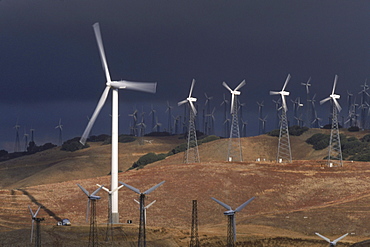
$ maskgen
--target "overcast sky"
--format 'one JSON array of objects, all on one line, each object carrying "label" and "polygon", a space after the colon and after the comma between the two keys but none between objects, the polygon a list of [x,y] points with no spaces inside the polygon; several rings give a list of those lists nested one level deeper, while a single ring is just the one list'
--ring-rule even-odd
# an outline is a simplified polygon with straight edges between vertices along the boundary
[{"label": "overcast sky", "polygon": [[[187,97],[192,78],[196,79],[193,96],[198,98],[199,108],[203,107],[205,100],[204,92],[214,97],[210,104],[217,109],[216,124],[221,126],[223,117],[220,105],[224,93],[230,98],[229,92],[221,85],[224,80],[234,89],[244,78],[247,83],[241,90],[240,102],[247,103],[243,114],[249,123],[248,134],[253,136],[257,131],[257,101],[265,101],[264,114],[268,114],[267,130],[273,129],[275,125],[273,97],[269,95],[269,90],[280,90],[288,74],[292,77],[286,89],[291,93],[289,100],[300,96],[305,101],[305,88],[299,84],[312,77],[311,95],[317,93],[316,99],[321,100],[330,94],[335,74],[339,77],[337,91],[342,96],[339,102],[346,110],[346,89],[358,94],[365,79],[370,77],[370,1],[317,0],[305,1],[292,0],[194,1],[127,1],[123,0],[101,1],[60,1],[0,0],[0,111],[0,148],[12,152],[14,148],[16,121],[20,126],[20,137],[31,128],[35,128],[35,140],[38,145],[48,142],[58,143],[58,131],[54,128],[62,118],[64,140],[81,135],[105,86],[105,79],[92,26],[95,22],[99,22],[112,80],[152,81],[158,82],[157,93],[152,94],[120,90],[120,133],[129,133],[129,119],[127,115],[135,107],[148,113],[152,104],[161,115],[159,121],[166,125],[165,111],[167,99],[174,107],[173,114],[181,114],[183,110],[174,105]],[[110,97],[100,115],[93,130],[93,134],[110,133]],[[322,109],[321,117],[327,119],[328,106],[321,106],[317,103],[318,110]],[[147,123],[152,122],[148,116]]]}]

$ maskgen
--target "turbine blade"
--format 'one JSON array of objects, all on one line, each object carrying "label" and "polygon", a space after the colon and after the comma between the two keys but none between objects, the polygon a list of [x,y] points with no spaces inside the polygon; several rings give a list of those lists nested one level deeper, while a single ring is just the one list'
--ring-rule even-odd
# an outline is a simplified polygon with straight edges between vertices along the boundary
[{"label": "turbine blade", "polygon": [[183,101],[178,102],[178,106],[183,105],[181,104],[187,103],[187,100],[183,100]]},{"label": "turbine blade", "polygon": [[35,211],[34,217],[38,217],[37,216],[41,208],[41,206],[39,206],[39,207],[36,212]]},{"label": "turbine blade", "polygon": [[283,91],[284,91],[291,77],[291,76],[289,73],[288,75],[285,82],[283,87],[282,90]]},{"label": "turbine blade", "polygon": [[155,200],[146,206],[144,207],[147,208],[148,208],[156,202],[156,200]]},{"label": "turbine blade", "polygon": [[254,197],[251,198],[247,201],[245,202],[237,208],[236,207],[235,212],[239,212],[240,211],[247,205],[256,198]]},{"label": "turbine blade", "polygon": [[193,78],[191,86],[189,93],[189,97],[191,97],[195,82],[195,78],[194,80]]},{"label": "turbine blade", "polygon": [[287,111],[287,109],[286,100],[284,95],[281,95],[282,101],[282,106],[285,111]]},{"label": "turbine blade", "polygon": [[149,194],[150,193],[159,187],[164,183],[166,182],[164,181],[162,181],[162,182],[154,186],[143,193],[144,194]]},{"label": "turbine blade", "polygon": [[135,202],[140,205],[140,202],[135,199],[134,200]]},{"label": "turbine blade", "polygon": [[232,89],[228,86],[226,82],[223,82],[222,85],[226,88],[231,92],[232,92]]},{"label": "turbine blade", "polygon": [[95,196],[104,186],[105,185],[102,185],[92,193],[91,196]]},{"label": "turbine blade", "polygon": [[122,182],[118,182],[121,184],[135,192],[135,193],[140,194],[141,194],[139,189],[138,189],[134,187],[129,185]]},{"label": "turbine blade", "polygon": [[231,106],[230,114],[231,113],[232,115],[233,111],[234,105],[234,100],[235,96],[232,92]]},{"label": "turbine blade", "polygon": [[229,210],[232,210],[232,208],[228,205],[220,201],[215,198],[211,197],[211,199],[212,199],[216,202],[218,203],[225,208]]},{"label": "turbine blade", "polygon": [[89,192],[79,184],[76,185],[88,196],[90,196]]},{"label": "turbine blade", "polygon": [[270,91],[270,95],[275,95],[280,94],[280,92]]},{"label": "turbine blade", "polygon": [[338,77],[339,76],[335,75],[333,87],[332,94],[334,94],[337,82]]},{"label": "turbine blade", "polygon": [[98,45],[99,50],[102,63],[103,68],[105,72],[107,82],[110,82],[111,80],[110,75],[107,64],[105,55],[103,43],[101,35],[99,23],[95,23],[93,26],[95,35]]},{"label": "turbine blade", "polygon": [[32,210],[30,206],[28,205],[29,210],[32,218],[33,217],[34,217],[33,211]]},{"label": "turbine blade", "polygon": [[80,143],[84,145],[85,145],[86,141],[93,126],[95,121],[101,110],[107,98],[110,88],[108,85],[103,92],[99,101],[91,118],[90,119],[88,124],[80,140]]},{"label": "turbine blade", "polygon": [[135,82],[123,80],[119,81],[114,81],[110,83],[111,86],[115,88],[123,89],[127,89],[132,90],[145,92],[152,93],[156,93],[156,89],[157,83],[155,82]]},{"label": "turbine blade", "polygon": [[99,187],[102,187],[102,189],[109,193],[110,193],[109,189],[99,184],[95,184]]},{"label": "turbine blade", "polygon": [[[116,191],[117,191],[123,187],[125,186],[123,185],[121,185],[117,187],[110,192],[113,193]],[[104,189],[104,188],[103,187],[103,189]]]},{"label": "turbine blade", "polygon": [[334,97],[333,100],[333,101],[339,112],[342,110],[342,109],[338,102]]},{"label": "turbine blade", "polygon": [[322,104],[331,99],[332,98],[328,97],[320,101],[320,104]]},{"label": "turbine blade", "polygon": [[236,91],[242,87],[246,84],[246,81],[244,80],[233,90]]},{"label": "turbine blade", "polygon": [[315,234],[325,240],[330,243],[330,239],[316,232],[315,233]]},{"label": "turbine blade", "polygon": [[342,236],[333,241],[331,241],[335,244],[342,239],[348,235],[348,233],[347,233]]},{"label": "turbine blade", "polygon": [[197,113],[197,111],[192,101],[189,101],[189,103],[193,111],[194,115],[198,114]]}]

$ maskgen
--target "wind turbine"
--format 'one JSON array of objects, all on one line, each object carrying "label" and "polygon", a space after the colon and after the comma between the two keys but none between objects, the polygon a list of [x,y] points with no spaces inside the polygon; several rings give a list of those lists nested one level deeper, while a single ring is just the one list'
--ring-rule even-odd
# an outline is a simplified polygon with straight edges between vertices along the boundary
[{"label": "wind turbine", "polygon": [[309,95],[310,91],[309,93],[309,87],[311,86],[310,81],[311,81],[311,77],[308,77],[310,78],[306,81],[308,82],[302,82],[301,85],[305,86],[306,90],[306,100],[307,104],[306,113],[307,127],[309,127],[309,123],[311,123],[311,117],[310,117],[312,113],[311,112],[312,109],[311,108],[309,103],[310,99]]},{"label": "wind turbine", "polygon": [[[147,209],[151,206],[157,201],[155,199],[154,201],[150,203],[144,207],[144,215],[145,221],[144,219],[145,225],[147,223],[146,218],[147,220],[146,213]],[[134,199],[134,201],[140,205],[140,202],[138,200]]]},{"label": "wind turbine", "polygon": [[[220,105],[220,106],[224,105],[224,123],[227,121],[227,109],[229,101],[225,98],[225,94],[223,94],[223,100]],[[225,137],[229,135],[228,134],[229,129],[228,125],[226,125],[224,124],[225,128],[224,126],[224,135]]]},{"label": "wind turbine", "polygon": [[210,122],[212,121],[210,116],[211,112],[211,107],[210,103],[213,98],[212,96],[208,96],[207,93],[204,93],[205,97],[206,97],[206,101],[205,102],[204,107],[206,110],[206,112],[202,114],[206,115],[205,116],[204,131],[204,133],[207,135],[211,134],[209,132],[209,131],[211,128],[211,124]]},{"label": "wind turbine", "polygon": [[[100,53],[103,68],[105,72],[106,80],[106,86],[94,112],[80,140],[80,142],[84,145],[95,122],[95,121],[106,101],[109,91],[112,91],[112,144],[111,167],[111,191],[115,190],[118,184],[118,89],[126,89],[139,91],[152,93],[156,93],[156,83],[141,83],[122,80],[120,81],[112,81],[110,75],[106,59],[100,30],[99,23],[95,23],[93,26],[95,34]],[[116,190],[112,195],[112,215],[114,224],[119,222],[118,203],[118,194]]]},{"label": "wind turbine", "polygon": [[58,146],[61,146],[62,144],[62,133],[63,127],[62,129],[63,125],[61,123],[61,119],[60,117],[59,123],[55,128],[55,129],[59,129],[59,135],[58,142]]},{"label": "wind turbine", "polygon": [[162,125],[163,124],[158,122],[158,117],[156,117],[156,122],[153,129],[154,130],[157,132],[160,132],[160,128]]},{"label": "wind turbine", "polygon": [[152,123],[150,124],[152,124],[151,128],[154,129],[155,123],[155,115],[156,111],[153,107],[153,105],[151,105],[151,112],[150,110],[149,115],[152,115]]},{"label": "wind turbine", "polygon": [[132,133],[130,133],[134,136],[137,136],[138,132],[137,134],[137,115],[138,111],[135,107],[134,110],[131,114],[129,114],[127,115],[133,118],[132,131]]},{"label": "wind turbine", "polygon": [[233,90],[228,86],[226,82],[221,83],[226,89],[230,91],[231,95],[231,109],[230,111],[232,118],[230,134],[229,143],[228,148],[227,161],[243,161],[242,153],[242,149],[240,139],[239,123],[238,116],[238,108],[237,104],[238,104],[237,96],[241,94],[241,92],[237,90],[243,87],[246,83],[244,79],[237,87]]},{"label": "wind turbine", "polygon": [[280,130],[278,147],[277,158],[277,162],[282,162],[286,161],[290,163],[291,163],[292,159],[290,143],[289,135],[288,122],[286,113],[287,111],[286,96],[289,96],[290,93],[288,91],[284,91],[291,77],[289,73],[281,91],[276,92],[274,91],[270,91],[270,95],[280,95],[281,97],[282,105],[282,109],[280,125]]},{"label": "wind turbine", "polygon": [[40,227],[40,222],[45,220],[43,219],[45,218],[37,218],[37,216],[41,208],[41,206],[40,205],[35,213],[34,214],[30,206],[28,206],[32,218],[31,235],[31,244],[33,240],[34,225],[34,221],[36,221],[36,233],[35,242],[35,246],[41,246],[41,242]]},{"label": "wind turbine", "polygon": [[262,111],[264,104],[264,102],[263,101],[259,102],[257,100],[258,110],[258,121],[259,131],[258,133],[259,135],[262,134],[262,128],[260,119],[262,119]]},{"label": "wind turbine", "polygon": [[189,121],[188,132],[187,145],[187,149],[185,152],[185,163],[193,163],[200,162],[198,147],[197,140],[195,122],[195,117],[197,113],[197,111],[194,105],[194,103],[198,100],[192,96],[192,92],[194,87],[195,81],[193,78],[189,93],[189,95],[185,100],[178,102],[178,106],[188,103],[190,107],[189,114],[190,112]]},{"label": "wind turbine", "polygon": [[211,197],[213,200],[228,210],[224,212],[224,215],[228,216],[228,221],[227,240],[227,246],[234,246],[234,244],[236,241],[236,228],[235,213],[239,212],[246,206],[256,198],[254,197],[250,198],[250,199],[242,204],[234,210],[228,205],[220,201],[215,198]]},{"label": "wind turbine", "polygon": [[244,119],[241,119],[242,125],[242,136],[245,137],[247,136],[246,128],[248,124],[248,122],[243,120]]},{"label": "wind turbine", "polygon": [[90,210],[90,223],[89,242],[89,247],[91,241],[92,245],[93,246],[98,246],[97,224],[96,221],[96,201],[101,199],[101,197],[96,195],[101,189],[102,189],[103,185],[90,194],[86,189],[79,184],[76,185],[85,193],[88,198],[87,204],[86,215],[86,222],[88,222],[89,212]]},{"label": "wind turbine", "polygon": [[336,246],[337,242],[338,242],[342,239],[348,235],[348,233],[347,233],[340,237],[332,241],[328,238],[316,232],[315,233],[315,234],[323,239],[329,243],[329,247],[333,247]]},{"label": "wind turbine", "polygon": [[170,105],[169,101],[167,101],[167,107],[165,112],[168,112],[168,121],[167,126],[168,130],[167,128],[168,133],[172,134],[172,128],[171,121],[172,113],[171,113],[173,106]]},{"label": "wind turbine", "polygon": [[214,115],[216,108],[214,107],[212,111],[211,113],[210,111],[210,113],[206,115],[210,120],[208,123],[209,123],[208,126],[209,131],[207,131],[208,135],[213,135],[215,134],[214,131],[215,116]]},{"label": "wind turbine", "polygon": [[179,115],[175,116],[177,117],[173,116],[172,117],[174,120],[174,128],[173,126],[174,130],[174,134],[178,134],[178,131],[179,123],[181,120],[181,116]]},{"label": "wind turbine", "polygon": [[340,137],[339,131],[338,116],[338,110],[340,113],[341,109],[342,109],[337,100],[340,99],[340,95],[336,94],[335,95],[335,90],[338,78],[338,77],[339,76],[335,75],[333,87],[331,94],[326,98],[320,101],[320,105],[330,100],[331,101],[333,102],[332,113],[332,123],[330,141],[328,149],[328,151],[329,149],[327,162],[328,166],[332,166],[333,162],[338,164],[343,167],[342,160],[342,155]]},{"label": "wind turbine", "polygon": [[95,208],[90,206],[91,202],[92,201],[94,205],[94,202],[97,200],[101,199],[101,197],[96,195],[102,188],[104,186],[102,185],[92,193],[91,194],[83,187],[79,184],[76,185],[85,193],[88,198],[87,204],[86,217],[86,222],[88,222],[89,213],[89,209],[91,211]]},{"label": "wind turbine", "polygon": [[18,118],[16,124],[14,127],[16,131],[16,136],[15,145],[14,152],[20,152],[20,146],[19,131],[20,125],[18,123]]},{"label": "wind turbine", "polygon": [[147,195],[162,185],[166,181],[162,181],[162,182],[152,187],[144,192],[140,192],[140,190],[134,187],[122,182],[118,182],[121,184],[138,194],[139,194],[140,206],[140,219],[139,230],[138,243],[138,247],[145,247],[146,245],[146,232],[145,228],[146,224],[145,209],[145,199],[146,195]]},{"label": "wind turbine", "polygon": [[24,150],[27,151],[28,143],[28,138],[29,134],[25,132],[27,131],[25,130],[24,129],[24,134],[25,146]]}]

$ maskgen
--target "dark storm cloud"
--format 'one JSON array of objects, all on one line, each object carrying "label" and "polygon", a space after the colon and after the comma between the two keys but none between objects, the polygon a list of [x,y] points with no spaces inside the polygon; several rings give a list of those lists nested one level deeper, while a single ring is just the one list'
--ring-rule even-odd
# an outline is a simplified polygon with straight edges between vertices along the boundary
[{"label": "dark storm cloud", "polygon": [[[69,1],[12,1],[2,0],[0,4],[0,42],[1,94],[0,101],[4,107],[9,104],[27,106],[38,103],[59,104],[58,102],[91,102],[90,108],[81,103],[81,113],[84,117],[92,112],[104,88],[105,79],[92,27],[95,22],[100,23],[107,58],[112,78],[139,81],[158,81],[157,94],[151,95],[135,92],[120,92],[121,101],[133,104],[159,104],[169,100],[174,104],[187,96],[192,77],[197,81],[194,91],[200,105],[204,105],[204,91],[215,97],[215,105],[221,103],[222,93],[229,93],[220,85],[224,80],[233,88],[245,78],[248,84],[242,89],[241,101],[247,102],[250,111],[256,112],[256,101],[264,100],[272,105],[268,90],[279,90],[289,72],[293,75],[288,87],[292,98],[305,95],[300,83],[312,76],[312,91],[317,91],[319,100],[329,94],[335,73],[339,75],[338,89],[345,99],[345,89],[359,90],[359,85],[369,76],[370,58],[369,46],[370,36],[369,23],[370,1],[298,1],[294,0],[276,1]],[[69,115],[67,111],[59,115]]]}]

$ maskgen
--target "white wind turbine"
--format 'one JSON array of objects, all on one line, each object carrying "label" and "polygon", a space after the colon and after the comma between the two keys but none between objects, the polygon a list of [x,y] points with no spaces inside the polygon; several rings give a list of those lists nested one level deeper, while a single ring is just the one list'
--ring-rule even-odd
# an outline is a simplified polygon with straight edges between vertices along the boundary
[{"label": "white wind turbine", "polygon": [[[143,208],[144,210],[144,215],[145,221],[144,219],[145,225],[147,223],[146,218],[147,220],[146,213],[147,209],[151,206],[157,201],[155,200],[153,201],[147,205],[143,207],[145,208]],[[138,200],[134,199],[135,202],[140,205],[140,202]]]},{"label": "white wind turbine", "polygon": [[286,161],[290,163],[292,160],[289,135],[288,124],[287,116],[286,113],[287,111],[286,98],[284,97],[289,96],[290,93],[288,91],[284,91],[291,77],[289,73],[281,91],[275,92],[277,91],[270,91],[270,95],[279,95],[281,96],[282,104],[282,109],[280,125],[279,143],[278,146],[277,160],[278,162],[282,162]]},{"label": "white wind turbine", "polygon": [[194,87],[195,81],[193,78],[190,90],[189,95],[185,100],[178,102],[178,106],[188,103],[191,109],[189,111],[190,116],[189,117],[188,135],[187,142],[187,149],[185,152],[185,157],[184,159],[185,163],[193,163],[200,162],[199,153],[198,149],[196,132],[195,123],[195,117],[197,113],[197,111],[193,103],[197,101],[197,98],[192,97],[192,92]]},{"label": "white wind turbine", "polygon": [[327,158],[328,164],[328,166],[332,166],[332,162],[338,163],[341,167],[343,165],[342,162],[342,155],[340,137],[339,131],[338,116],[338,110],[340,113],[341,109],[342,109],[337,100],[340,99],[340,95],[336,94],[335,95],[335,90],[338,78],[337,74],[335,77],[332,92],[328,97],[320,101],[320,105],[330,100],[333,102],[332,111],[332,123],[330,141],[328,149],[329,149],[328,160]]},{"label": "white wind turbine", "polygon": [[233,91],[224,81],[222,84],[225,88],[229,90],[231,94],[231,112],[232,119],[230,133],[228,148],[227,161],[243,161],[242,153],[242,149],[240,139],[239,125],[238,114],[238,108],[237,104],[238,104],[237,96],[241,94],[242,93],[238,90],[246,84],[245,80],[243,80]]},{"label": "white wind turbine", "polygon": [[119,222],[118,205],[118,194],[116,189],[118,184],[118,89],[127,89],[146,92],[152,93],[156,93],[156,83],[149,83],[151,82],[144,83],[134,82],[122,80],[120,81],[112,81],[110,75],[106,59],[100,30],[99,23],[95,23],[93,26],[99,50],[103,68],[105,72],[106,80],[106,87],[102,94],[102,95],[90,120],[80,140],[80,142],[84,145],[95,122],[95,121],[106,101],[109,91],[112,90],[112,145],[111,168],[111,191],[115,191],[112,195],[112,215],[114,224]]},{"label": "white wind turbine", "polygon": [[329,247],[333,247],[336,246],[337,242],[338,242],[342,239],[348,235],[348,233],[347,233],[340,237],[332,241],[328,238],[316,232],[315,233],[315,234],[323,239],[329,243]]}]

